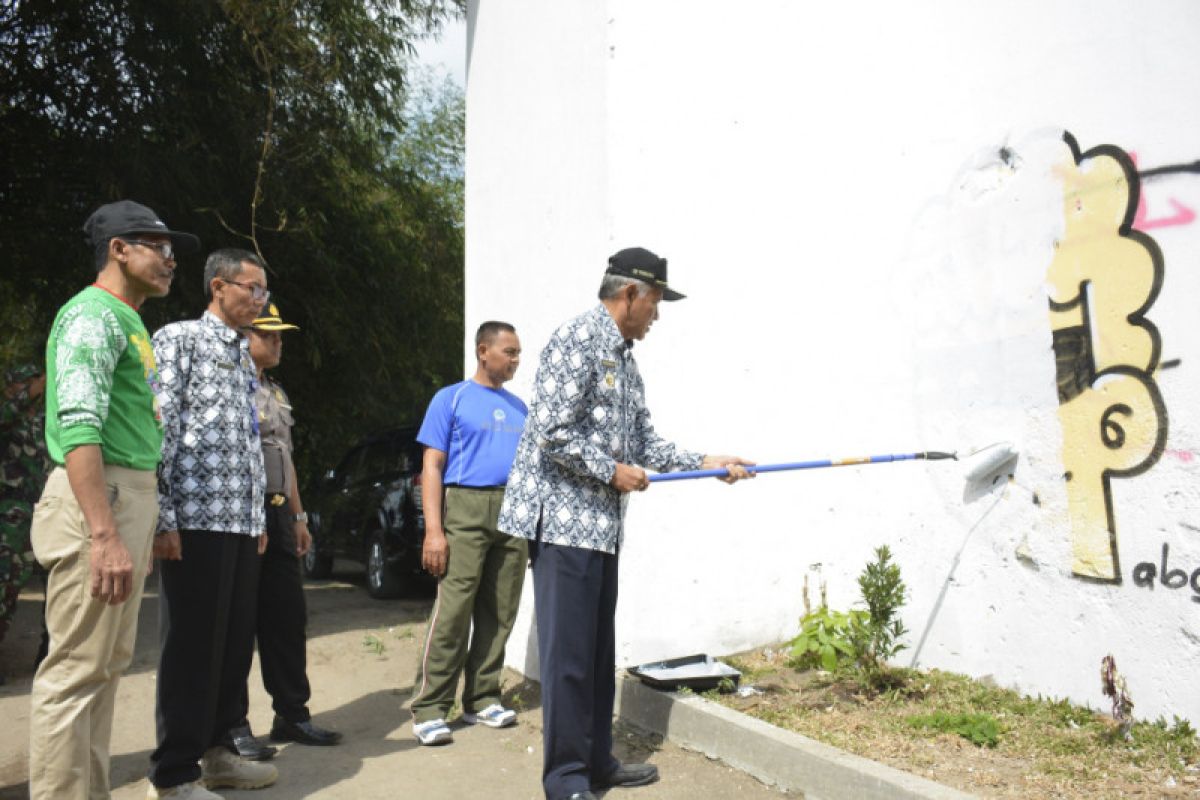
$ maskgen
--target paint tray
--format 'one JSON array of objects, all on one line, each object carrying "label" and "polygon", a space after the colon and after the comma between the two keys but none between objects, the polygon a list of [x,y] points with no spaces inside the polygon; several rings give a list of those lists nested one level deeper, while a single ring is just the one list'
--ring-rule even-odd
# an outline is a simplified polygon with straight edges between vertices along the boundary
[{"label": "paint tray", "polygon": [[737,687],[741,676],[739,671],[705,654],[699,654],[634,666],[627,669],[628,673],[638,678],[644,683],[654,688],[672,690],[684,687],[697,691],[705,691],[720,687],[723,681],[729,681],[726,685],[730,690]]}]

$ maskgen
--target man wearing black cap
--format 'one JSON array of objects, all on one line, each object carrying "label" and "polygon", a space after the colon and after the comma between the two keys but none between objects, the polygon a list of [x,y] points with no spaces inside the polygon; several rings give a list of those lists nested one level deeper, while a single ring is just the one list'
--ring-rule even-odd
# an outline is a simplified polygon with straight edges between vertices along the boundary
[{"label": "man wearing black cap", "polygon": [[658,778],[657,767],[645,764],[621,764],[612,753],[611,725],[615,687],[614,621],[617,595],[618,556],[623,538],[623,513],[629,491],[643,491],[650,485],[643,465],[662,471],[728,467],[727,483],[747,476],[742,458],[685,452],[655,433],[645,403],[643,382],[631,352],[633,340],[642,340],[658,316],[659,302],[684,298],[668,286],[666,260],[643,248],[628,248],[611,256],[599,293],[601,304],[560,326],[542,352],[534,383],[535,394],[509,479],[499,519],[500,530],[528,540],[533,571],[543,712],[544,765],[543,786],[548,800],[590,800],[593,789],[649,784]]},{"label": "man wearing black cap", "polygon": [[31,693],[30,798],[95,798],[109,796],[108,753],[117,683],[132,656],[144,578],[150,567],[152,543],[158,514],[155,477],[163,431],[158,399],[159,378],[150,338],[138,312],[145,299],[168,294],[175,271],[175,252],[195,251],[200,244],[194,235],[172,231],[148,207],[126,200],[101,206],[83,226],[96,254],[97,280],[66,303],[57,314],[46,345],[46,442],[54,467],[34,513],[31,536],[34,553],[48,573],[45,618],[50,637],[48,653],[36,672]]}]

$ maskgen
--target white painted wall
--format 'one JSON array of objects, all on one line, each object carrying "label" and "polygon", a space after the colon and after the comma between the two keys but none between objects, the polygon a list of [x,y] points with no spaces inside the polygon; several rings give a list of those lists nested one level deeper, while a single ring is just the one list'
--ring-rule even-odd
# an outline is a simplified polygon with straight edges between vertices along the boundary
[{"label": "white painted wall", "polygon": [[[1200,76],[1200,6],[1190,0],[1129,3],[1114,0],[817,4],[762,0],[740,4],[647,0],[476,0],[469,4],[466,323],[501,317],[517,324],[528,357],[512,388],[528,397],[539,351],[556,324],[591,306],[607,255],[623,246],[644,245],[671,259],[671,281],[690,297],[671,306],[637,353],[659,431],[696,450],[736,452],[766,462],[930,449],[972,450],[1005,439],[1022,450],[1015,484],[966,499],[960,464],[910,463],[772,475],[732,488],[710,481],[658,485],[631,501],[618,616],[619,661],[627,664],[697,652],[728,653],[789,638],[796,633],[804,579],[828,581],[830,605],[845,608],[857,599],[856,577],[878,543],[891,544],[911,592],[906,612],[910,647],[899,660],[995,677],[1001,684],[1103,706],[1098,665],[1110,651],[1128,680],[1138,715],[1199,718],[1200,589],[1135,586],[1132,571],[1170,545],[1170,568],[1200,569],[1199,361],[1200,221],[1183,224],[1176,208],[1200,209],[1200,173],[1177,174],[1144,181],[1145,226],[1164,254],[1161,290],[1146,314],[1161,334],[1161,357],[1181,365],[1151,374],[1170,419],[1164,453],[1142,475],[1110,481],[1121,583],[1089,581],[1074,575],[1064,452],[1109,457],[1096,440],[1063,435],[1047,296],[1055,242],[1069,235],[1064,190],[1071,160],[1061,134],[1069,130],[1084,151],[1105,143],[1136,152],[1142,169],[1200,160],[1200,106],[1192,99]],[[509,662],[536,675],[528,584]],[[1095,323],[1092,337],[1123,352],[1120,330]],[[1095,282],[1109,286],[1125,272],[1092,260]]]}]

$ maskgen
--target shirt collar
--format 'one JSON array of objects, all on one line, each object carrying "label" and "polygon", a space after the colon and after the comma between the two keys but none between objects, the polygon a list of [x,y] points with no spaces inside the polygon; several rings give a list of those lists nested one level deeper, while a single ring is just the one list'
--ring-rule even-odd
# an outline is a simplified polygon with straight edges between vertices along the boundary
[{"label": "shirt collar", "polygon": [[600,303],[592,311],[593,316],[598,320],[600,329],[606,348],[611,351],[618,351],[627,350],[632,344],[623,338],[615,321],[604,304]]},{"label": "shirt collar", "polygon": [[201,318],[201,324],[212,332],[223,341],[227,343],[231,343],[242,337],[241,334],[236,330],[232,328],[221,320],[209,310],[205,310]]}]

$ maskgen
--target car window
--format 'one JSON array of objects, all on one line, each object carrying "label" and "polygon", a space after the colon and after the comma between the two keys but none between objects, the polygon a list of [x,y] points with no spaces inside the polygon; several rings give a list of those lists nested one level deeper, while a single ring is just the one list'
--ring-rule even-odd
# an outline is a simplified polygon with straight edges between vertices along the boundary
[{"label": "car window", "polygon": [[414,440],[405,447],[404,458],[404,469],[406,473],[418,473],[422,471],[423,457],[423,447]]},{"label": "car window", "polygon": [[382,441],[368,447],[363,461],[358,472],[363,479],[371,479],[376,480],[394,475],[407,470],[405,454],[399,450],[395,441]]},{"label": "car window", "polygon": [[337,468],[334,483],[341,487],[392,478],[399,475],[408,475],[421,471],[422,447],[413,440],[389,438],[360,446],[348,454]]}]

